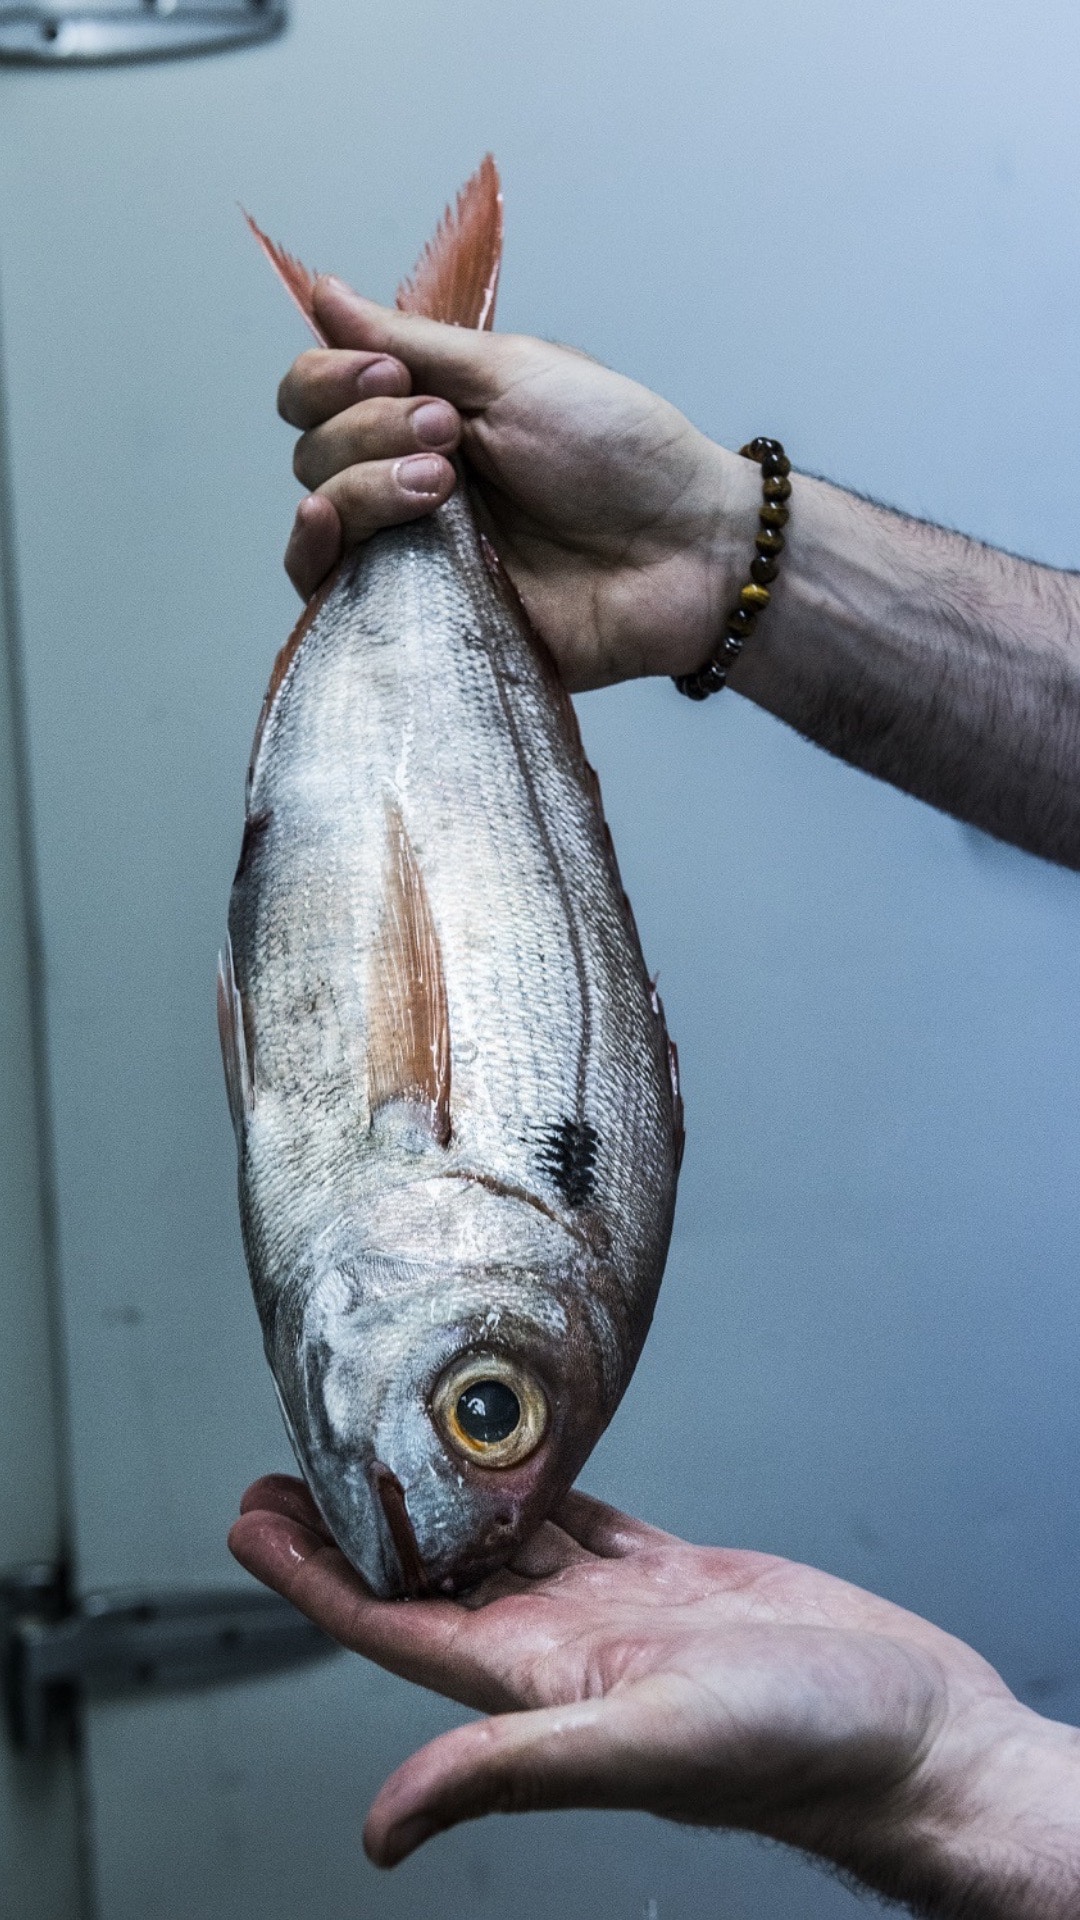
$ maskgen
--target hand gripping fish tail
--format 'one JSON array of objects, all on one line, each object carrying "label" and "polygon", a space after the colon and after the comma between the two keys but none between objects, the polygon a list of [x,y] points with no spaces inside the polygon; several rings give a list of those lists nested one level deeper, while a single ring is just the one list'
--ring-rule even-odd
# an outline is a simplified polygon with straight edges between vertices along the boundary
[{"label": "hand gripping fish tail", "polygon": [[[298,1464],[335,1539],[373,1590],[384,1597],[464,1590],[506,1562],[567,1490],[620,1402],[649,1327],[670,1238],[681,1136],[678,1090],[660,1004],[652,989],[571,704],[502,572],[485,559],[464,467],[455,494],[429,517],[378,533],[343,561],[277,657],[257,730],[219,989],[220,1034],[238,1150],[241,1228],[267,1355]],[[397,297],[402,309],[477,329],[491,327],[502,246],[502,194],[490,155],[460,194]],[[255,229],[264,250],[312,325],[314,277]]]}]

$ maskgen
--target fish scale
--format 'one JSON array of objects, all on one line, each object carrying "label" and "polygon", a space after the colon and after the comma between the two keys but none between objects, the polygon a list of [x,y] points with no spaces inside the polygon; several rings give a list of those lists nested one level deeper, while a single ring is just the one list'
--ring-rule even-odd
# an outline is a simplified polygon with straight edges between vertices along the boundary
[{"label": "fish scale", "polygon": [[[618,1403],[649,1325],[670,1234],[681,1133],[671,1056],[570,704],[545,653],[478,538],[464,470],[453,497],[429,517],[376,535],[346,561],[303,618],[276,666],[252,756],[244,843],[231,903],[218,1007],[237,1139],[245,1246],[271,1366],[300,1466],[335,1538],[378,1593],[465,1587],[503,1562],[565,1491]],[[487,161],[421,263],[411,297],[440,312],[439,262],[489,317],[501,235],[501,197]],[[265,243],[299,301],[312,310],[310,275]]]}]

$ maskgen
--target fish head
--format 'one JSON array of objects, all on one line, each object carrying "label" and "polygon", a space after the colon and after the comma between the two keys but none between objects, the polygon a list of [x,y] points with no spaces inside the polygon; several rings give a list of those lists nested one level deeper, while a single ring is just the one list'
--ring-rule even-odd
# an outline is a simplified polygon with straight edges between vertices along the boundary
[{"label": "fish head", "polygon": [[616,1408],[644,1334],[630,1342],[622,1287],[604,1256],[525,1204],[482,1193],[450,1195],[448,1180],[426,1183],[442,1191],[409,1197],[409,1217],[392,1236],[387,1216],[342,1222],[319,1243],[267,1329],[268,1353],[295,1452],[318,1507],[339,1546],[375,1593],[383,1597],[466,1590],[505,1563],[566,1492]]}]

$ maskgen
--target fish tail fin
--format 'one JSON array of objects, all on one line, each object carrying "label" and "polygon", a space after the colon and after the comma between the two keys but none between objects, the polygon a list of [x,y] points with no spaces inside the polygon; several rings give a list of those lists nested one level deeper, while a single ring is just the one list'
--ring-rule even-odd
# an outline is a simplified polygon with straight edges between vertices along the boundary
[{"label": "fish tail fin", "polygon": [[[492,327],[503,244],[503,201],[498,174],[493,157],[489,153],[459,193],[454,208],[448,206],[433,238],[425,247],[412,274],[399,288],[395,302],[400,310],[465,327],[488,330]],[[317,276],[295,257],[269,238],[245,209],[241,208],[250,231],[321,345],[330,345],[315,315],[313,294]]]},{"label": "fish tail fin", "polygon": [[491,330],[503,247],[503,199],[495,161],[489,152],[458,195],[454,208],[448,206],[432,240],[427,244],[412,274],[400,287],[395,301],[399,310],[468,328]]},{"label": "fish tail fin", "polygon": [[246,222],[261,249],[297,306],[320,344],[326,347],[329,343],[315,316],[313,294],[317,277],[296,258],[274,242],[262,231],[249,213],[241,207]]}]

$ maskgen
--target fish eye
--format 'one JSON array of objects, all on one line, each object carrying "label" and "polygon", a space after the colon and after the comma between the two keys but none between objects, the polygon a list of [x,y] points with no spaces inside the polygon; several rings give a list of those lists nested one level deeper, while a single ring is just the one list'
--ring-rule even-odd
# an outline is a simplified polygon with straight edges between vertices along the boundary
[{"label": "fish eye", "polygon": [[501,1380],[488,1379],[475,1382],[460,1395],[455,1410],[455,1419],[465,1435],[477,1444],[490,1445],[506,1441],[517,1428],[521,1419],[520,1403],[512,1388]]},{"label": "fish eye", "polygon": [[550,1421],[547,1400],[539,1384],[522,1366],[502,1355],[476,1354],[457,1360],[447,1369],[435,1390],[432,1407],[435,1420],[447,1440],[461,1455],[484,1467],[503,1468],[519,1464],[537,1449]]}]

